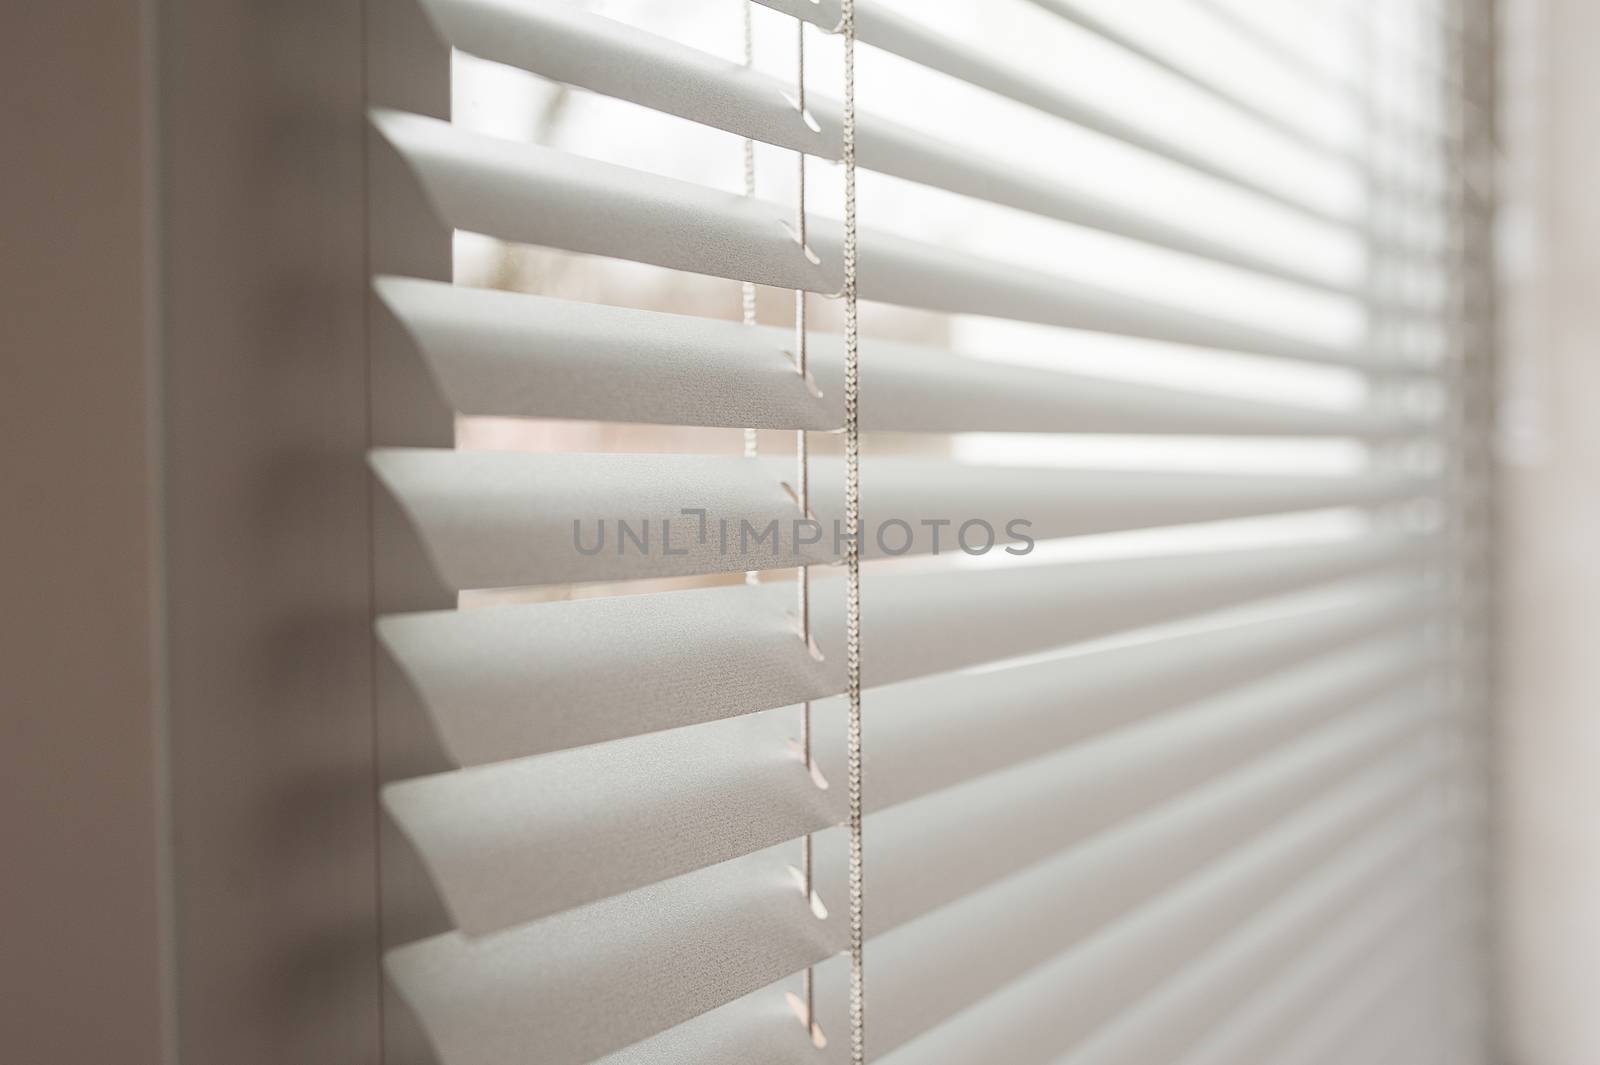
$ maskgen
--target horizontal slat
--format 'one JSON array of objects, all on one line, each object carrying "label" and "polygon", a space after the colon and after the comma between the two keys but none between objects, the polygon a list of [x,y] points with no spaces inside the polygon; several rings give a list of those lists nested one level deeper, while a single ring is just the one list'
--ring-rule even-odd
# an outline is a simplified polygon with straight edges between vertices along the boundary
[{"label": "horizontal slat", "polygon": [[[433,1036],[444,1065],[482,1065],[523,1060],[532,1052],[546,1065],[570,1065],[622,1047],[759,987],[756,976],[788,966],[788,973],[824,958],[843,946],[843,922],[838,912],[821,921],[806,911],[797,882],[788,879],[783,857],[764,852],[475,942],[449,934],[390,952],[388,971]],[[1083,929],[1093,927],[1096,906],[1114,913],[1204,861],[1218,846],[1260,830],[1370,758],[1407,729],[1406,716],[1380,706],[1337,729],[1320,731],[1287,753],[1208,791],[1208,798],[1169,807],[1125,833],[1109,834],[1027,877],[1038,892],[1068,887],[1083,904]],[[934,840],[907,851],[895,845],[892,831],[878,826],[869,837],[877,870],[902,869],[901,884],[915,874],[914,863],[940,853]],[[892,903],[897,887],[875,883],[875,905],[871,934],[880,934],[903,915]],[[765,942],[751,943],[727,932],[757,919],[774,922]],[[836,832],[817,838],[820,847],[842,843]],[[938,928],[927,928],[919,938],[937,937]]]},{"label": "horizontal slat", "polygon": [[[388,616],[378,621],[379,640],[413,686],[447,753],[460,765],[502,760],[818,699],[843,693],[843,582],[820,572],[813,581],[813,636],[825,659],[815,661],[797,637],[792,614],[793,588],[776,585],[742,586],[492,608]],[[864,661],[864,680],[872,687],[1057,647],[1080,640],[1345,578],[1413,566],[1424,557],[1429,541],[1401,535],[1244,551],[925,573],[866,573],[863,582],[863,638],[874,650]]]},{"label": "horizontal slat", "polygon": [[843,286],[838,250],[822,265],[810,261],[784,224],[790,213],[768,203],[550,149],[468,132],[447,122],[413,114],[379,109],[370,118],[378,133],[412,169],[441,221],[452,227],[514,240],[812,292],[838,293]]},{"label": "horizontal slat", "polygon": [[1433,899],[1424,896],[1354,931],[1339,926],[1301,956],[1286,975],[1253,989],[1251,994],[1214,1013],[1203,1031],[1190,1040],[1185,1047],[1166,1059],[1177,1065],[1236,1065],[1240,1062],[1274,1061],[1290,1035],[1345,987],[1371,985],[1374,977],[1397,968],[1404,972],[1410,959],[1394,949],[1396,944],[1407,946],[1408,933],[1420,917],[1414,911],[1433,904]]},{"label": "horizontal slat", "polygon": [[[797,722],[791,711],[773,712],[393,784],[384,789],[384,806],[420,851],[460,929],[475,934],[509,926],[581,902],[612,895],[839,824],[845,819],[842,790],[816,788],[791,742]],[[864,799],[872,812],[1059,750],[1352,642],[1415,623],[1426,603],[1408,604],[1397,595],[1298,617],[1280,618],[1017,668],[893,685],[874,692],[864,734],[874,786]],[[843,779],[843,708],[830,699],[813,707],[814,746],[824,778]],[[1386,636],[1412,654],[1423,649],[1414,639]],[[1399,667],[1406,659],[1385,654],[1382,660]]]},{"label": "horizontal slat", "polygon": [[[389,951],[384,963],[390,980],[418,1015],[437,1052],[438,1065],[576,1065],[650,1033],[665,1029],[718,1003],[709,986],[755,989],[794,972],[797,958],[819,961],[841,949],[840,920],[819,921],[807,906],[788,859],[764,853],[696,873],[687,894],[645,890],[501,935],[469,941],[455,932]],[[710,934],[696,916],[715,914],[715,934]]]},{"label": "horizontal slat", "polygon": [[[1052,956],[1192,877],[1215,858],[1277,826],[1281,838],[1285,819],[1304,821],[1331,806],[1348,805],[1353,794],[1379,797],[1413,759],[1388,759],[1371,769],[1371,747],[1354,762],[1338,756],[1344,771],[1329,778],[1326,764],[1300,779],[1286,773],[1315,747],[1313,736],[1289,755],[1160,809],[1157,813],[1036,866],[867,944],[874,980],[874,1058],[887,1053],[918,1026],[922,1005],[951,1008],[949,1000],[927,1002],[922,990],[929,978],[948,982],[955,999],[981,995],[1009,965],[1026,969],[1033,958]],[[754,993],[604,1059],[608,1065],[680,1064],[731,1065],[753,1060],[788,1065],[841,1062],[837,1039],[820,1058],[794,1020],[774,1026],[769,1003],[784,993],[783,984]],[[817,973],[818,1017],[825,1033],[838,1033],[846,1022],[847,964],[837,956],[822,964]],[[1318,799],[1329,784],[1360,764],[1370,769],[1361,780]],[[1368,714],[1368,726],[1381,723]],[[1269,777],[1278,783],[1261,789]]]},{"label": "horizontal slat", "polygon": [[[740,1065],[751,1060],[774,1065],[806,1065],[841,1060],[835,1057],[820,1059],[801,1034],[781,989],[765,989],[628,1049],[602,1059],[606,1065]],[[835,965],[828,970],[828,978],[844,978]],[[792,998],[799,982],[793,981],[787,994]]]},{"label": "horizontal slat", "polygon": [[1354,105],[1364,104],[1368,94],[1366,88],[1352,80],[1348,75],[1329,70],[1313,50],[1298,48],[1292,50],[1256,23],[1243,17],[1224,4],[1209,0],[1192,0],[1194,6],[1206,12],[1213,20],[1226,27],[1238,39],[1248,43],[1258,54],[1292,75]]},{"label": "horizontal slat", "polygon": [[[370,458],[378,479],[400,505],[446,586],[463,589],[736,572],[832,562],[843,556],[843,460],[814,458],[809,464],[811,506],[817,524],[804,524],[796,504],[794,461],[672,454],[539,454],[428,449],[379,449]],[[1318,477],[980,467],[938,460],[885,457],[863,461],[862,480],[871,486],[861,510],[864,558],[910,554],[1027,554],[1034,540],[1340,506],[1378,504],[1423,496],[1431,482],[1393,474]]]},{"label": "horizontal slat", "polygon": [[[433,118],[379,109],[370,116],[375,129],[413,173],[443,224],[496,237],[786,288],[836,295],[842,288],[842,228],[836,220],[816,216],[808,221],[808,242],[819,262],[810,261],[786,227],[790,211],[766,202],[554,150],[471,133]],[[1349,350],[1170,307],[1078,281],[868,229],[860,235],[858,293],[862,299],[953,313],[968,313],[1392,373],[1406,369],[1362,351]]]},{"label": "horizontal slat", "polygon": [[[792,88],[752,69],[556,0],[423,0],[441,37],[452,46],[480,57],[526,69],[549,78],[757,140],[834,161],[842,158],[841,107],[827,95],[807,90],[808,124],[793,104]],[[1346,294],[1360,294],[1321,275],[1253,252],[1248,246],[1217,241],[1068,187],[1013,160],[997,160],[867,113],[857,116],[856,160],[864,168],[1105,231],[1296,282]]]},{"label": "horizontal slat", "polygon": [[1401,1065],[1418,1059],[1386,1060],[1371,1055],[1374,1034],[1382,1041],[1390,1037],[1385,1025],[1373,1026],[1399,1003],[1415,1003],[1418,984],[1437,984],[1441,961],[1434,922],[1424,921],[1415,925],[1380,966],[1370,968],[1361,979],[1342,985],[1316,1007],[1293,1018],[1286,1037],[1272,1046],[1269,1060],[1284,1065],[1346,1065],[1350,1062],[1383,1060],[1386,1065]]},{"label": "horizontal slat", "polygon": [[1249,1001],[1293,972],[1296,962],[1334,951],[1348,951],[1352,944],[1370,945],[1380,933],[1394,933],[1402,916],[1414,916],[1426,889],[1435,888],[1430,871],[1400,870],[1395,882],[1378,885],[1373,897],[1354,899],[1329,927],[1321,913],[1313,924],[1305,907],[1277,905],[1257,916],[1225,941],[1170,974],[1163,974],[1156,985],[1053,1064],[1058,1065],[1145,1065],[1152,1062],[1174,1062],[1196,1041],[1226,1018],[1230,1007]]},{"label": "horizontal slat", "polygon": [[[1418,1062],[1468,1060],[1454,1053],[1442,1056],[1441,1018],[1443,1011],[1441,1005],[1419,998],[1414,987],[1405,987],[1397,983],[1390,987],[1390,996],[1375,994],[1364,1014],[1341,1031],[1330,1034],[1324,1044],[1312,1048],[1301,1056],[1285,1056],[1282,1065],[1344,1065],[1354,1060],[1367,1065],[1414,1065]],[[1439,981],[1435,974],[1430,982]]]},{"label": "horizontal slat", "polygon": [[[942,73],[1149,152],[1328,225],[1355,228],[1360,225],[1356,219],[1335,213],[1262,181],[1246,167],[1196,151],[1077,98],[1053,84],[1024,73],[1017,64],[990,57],[964,43],[946,37],[876,3],[858,2],[855,13],[857,39]],[[755,0],[767,6],[831,31],[839,27],[840,0]]]},{"label": "horizontal slat", "polygon": [[[1038,969],[992,997],[938,1025],[938,1015],[924,1015],[934,1024],[891,1054],[879,1057],[884,1063],[916,1062],[920,1065],[958,1065],[992,1062],[992,1048],[1004,1039],[1009,1063],[1044,1065],[1180,962],[1222,939],[1263,911],[1274,916],[1293,912],[1295,926],[1308,929],[1330,919],[1393,876],[1429,828],[1426,816],[1398,813],[1392,792],[1382,797],[1357,792],[1312,812],[1313,826],[1287,826],[1271,838],[1224,859],[1155,904],[1098,933],[1082,947]],[[1405,774],[1403,798],[1416,790],[1421,781],[1414,766]]]},{"label": "horizontal slat", "polygon": [[[794,372],[792,330],[466,287],[418,279],[383,277],[374,282],[380,299],[411,336],[450,407],[465,414],[778,429],[839,430],[843,425],[843,342],[837,334],[810,333],[807,365],[820,397]],[[1430,423],[1366,409],[1339,411],[1266,403],[959,357],[937,349],[865,337],[862,342],[860,425],[864,431],[1197,434],[1385,437],[1423,433]]]},{"label": "horizontal slat", "polygon": [[[864,723],[865,742],[870,744],[873,787],[865,799],[869,810],[886,809],[981,775],[1004,769],[1237,688],[1274,683],[1270,677],[1378,637],[1413,652],[1411,661],[1379,651],[1376,676],[1388,676],[1388,667],[1411,668],[1430,654],[1421,628],[1433,614],[1435,597],[1425,584],[1399,582],[1392,588],[1356,602],[1304,614],[1280,616],[1122,647],[1074,654],[1030,665],[941,675],[870,690],[871,721]],[[813,703],[813,756],[825,780],[843,781],[847,704],[841,696]],[[1327,682],[1343,691],[1351,676]]]},{"label": "horizontal slat", "polygon": [[[1175,717],[1164,717],[874,814],[874,908],[868,926],[874,933],[915,917],[1242,764],[1378,694],[1408,683],[1431,661],[1410,642],[1343,653],[1194,705]],[[603,873],[598,870],[571,871],[572,881],[556,880],[569,869],[534,870],[527,856],[496,869],[488,862],[451,864],[448,855],[437,851],[434,867],[460,912],[484,913],[473,897],[525,887],[540,894],[519,895],[479,927],[532,918],[564,904],[589,901],[579,893]],[[815,883],[823,903],[835,905],[848,894],[842,833],[816,836]],[[590,855],[594,864],[612,873],[615,888],[631,873],[656,862],[653,872],[662,873],[661,853],[676,845],[658,840],[655,853]],[[1008,824],[1038,822],[1045,826],[1021,839],[1006,835]],[[514,868],[525,871],[514,886],[508,882]]]},{"label": "horizontal slat", "polygon": [[[1308,1050],[1279,1059],[1282,1065],[1346,1065],[1353,1060],[1372,1065],[1414,1065],[1418,1062],[1467,1060],[1454,1053],[1442,1056],[1439,1018],[1443,1012],[1440,1006],[1417,1001],[1416,985],[1407,986],[1395,981],[1384,981],[1390,994],[1373,993],[1364,1015],[1355,1019],[1343,1030],[1329,1034],[1323,1043]],[[1438,976],[1417,974],[1419,981],[1437,983]],[[1432,971],[1439,972],[1437,960]]]},{"label": "horizontal slat", "polygon": [[383,788],[383,805],[420,853],[459,929],[476,936],[731,859],[841,822],[841,792],[815,787],[795,746],[791,721],[770,713],[395,783]]},{"label": "horizontal slat", "polygon": [[[915,918],[1074,845],[1116,824],[1237,771],[1259,757],[1378,699],[1396,720],[1353,727],[1357,733],[1415,719],[1406,709],[1434,660],[1414,653],[1406,662],[1399,653],[1363,648],[1301,668],[1085,744],[875,814],[874,906],[866,925],[872,934]],[[815,886],[823,901],[847,898],[847,864],[842,829],[816,837]]]},{"label": "horizontal slat", "polygon": [[807,106],[820,130],[805,122],[787,86],[750,68],[558,0],[419,0],[441,38],[453,47],[470,54],[766,143],[837,161],[842,155],[838,115],[817,111],[814,94],[808,92]]},{"label": "horizontal slat", "polygon": [[1084,8],[1079,0],[1030,0],[1036,5],[1119,47],[1146,62],[1305,148],[1324,155],[1331,161],[1354,167],[1362,165],[1360,158],[1352,153],[1311,134],[1303,127],[1258,104],[1252,97],[1235,91],[1201,70],[1149,47],[1141,41]]}]

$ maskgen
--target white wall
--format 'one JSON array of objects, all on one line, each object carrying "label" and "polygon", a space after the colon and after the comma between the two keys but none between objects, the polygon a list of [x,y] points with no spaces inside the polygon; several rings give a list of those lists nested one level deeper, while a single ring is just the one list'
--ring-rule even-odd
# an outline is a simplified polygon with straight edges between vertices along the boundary
[{"label": "white wall", "polygon": [[158,781],[160,764],[156,549],[152,273],[149,29],[146,5],[116,0],[7,4],[0,48],[0,450],[0,704],[0,1022],[0,1058],[15,1062],[159,1064],[164,1054]]},{"label": "white wall", "polygon": [[1498,993],[1508,1065],[1593,1065],[1600,1060],[1600,135],[1600,5],[1593,0],[1504,0],[1504,173],[1501,243],[1504,276],[1501,435],[1501,642],[1499,896],[1501,981]]}]

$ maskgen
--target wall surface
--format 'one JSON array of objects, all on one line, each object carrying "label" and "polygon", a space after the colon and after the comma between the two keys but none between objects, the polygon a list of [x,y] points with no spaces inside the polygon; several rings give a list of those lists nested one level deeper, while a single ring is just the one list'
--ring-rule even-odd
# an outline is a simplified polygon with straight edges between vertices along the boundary
[{"label": "wall surface", "polygon": [[17,1063],[154,1065],[162,1059],[163,1034],[159,795],[160,777],[156,485],[151,415],[157,400],[152,356],[151,111],[147,26],[141,4],[106,0],[7,4],[0,42],[0,441],[0,868],[0,1057]]},{"label": "wall surface", "polygon": [[1502,368],[1500,810],[1499,857],[1500,1004],[1507,1065],[1592,1065],[1600,1060],[1600,719],[1600,196],[1600,56],[1600,5],[1590,0],[1506,0],[1503,42],[1505,163],[1501,242],[1504,278]]},{"label": "wall surface", "polygon": [[380,1004],[367,447],[365,143],[362,0],[159,0],[166,479],[176,1008],[180,1065],[364,1065],[378,1060]]},{"label": "wall surface", "polygon": [[367,447],[365,140],[362,0],[56,0],[7,4],[0,41],[0,490],[0,1057],[29,1065],[357,1065],[379,1061],[381,1040]]}]

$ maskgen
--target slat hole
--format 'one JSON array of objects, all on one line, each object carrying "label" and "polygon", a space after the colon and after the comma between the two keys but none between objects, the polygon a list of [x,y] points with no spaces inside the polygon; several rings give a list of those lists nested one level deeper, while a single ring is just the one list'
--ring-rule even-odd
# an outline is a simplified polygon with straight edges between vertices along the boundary
[{"label": "slat hole", "polygon": [[801,249],[807,261],[814,265],[821,265],[821,260],[809,246],[801,241],[798,230],[794,224],[785,219],[778,219],[779,223],[789,234],[791,238]]},{"label": "slat hole", "polygon": [[[792,992],[786,992],[786,999],[792,1010],[803,1026],[807,1023],[806,1009],[805,1004],[799,996]],[[811,1040],[817,1049],[824,1049],[827,1045],[827,1040],[819,1025],[811,1022],[810,1027]]]}]

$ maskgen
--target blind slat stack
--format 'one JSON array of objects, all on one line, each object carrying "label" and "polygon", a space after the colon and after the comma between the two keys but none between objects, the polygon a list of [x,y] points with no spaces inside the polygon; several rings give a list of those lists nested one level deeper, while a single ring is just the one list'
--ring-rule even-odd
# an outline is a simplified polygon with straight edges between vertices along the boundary
[{"label": "blind slat stack", "polygon": [[[843,343],[823,328],[810,332],[805,376],[796,372],[793,329],[450,282],[450,234],[466,232],[564,254],[835,297],[843,286],[839,206],[813,189],[804,247],[794,237],[791,206],[452,124],[439,95],[454,49],[595,98],[832,164],[842,156],[839,93],[814,83],[802,114],[778,78],[563,0],[384,0],[374,13],[371,79],[373,498],[391,1064],[849,1063],[844,582],[838,578],[845,473],[837,457],[813,456],[801,487],[791,458],[567,448],[494,452],[451,447],[453,417],[694,430],[841,430]],[[1442,578],[1440,412],[1404,398],[1437,388],[1437,359],[1169,300],[1158,280],[1135,288],[993,257],[879,223],[862,207],[860,299],[947,322],[967,315],[1043,330],[1065,347],[1091,335],[1153,345],[1169,357],[1235,357],[1339,381],[1382,402],[1322,403],[974,357],[940,341],[865,337],[861,355],[862,462],[867,1058],[880,1062],[1123,1065],[1333,1061],[1375,1015],[1384,1054],[1414,1031],[1362,987],[1378,982],[1403,998],[1438,965],[1437,896],[1462,870],[1435,842],[1459,828],[1441,799],[1460,771],[1438,739],[1451,724],[1451,588]],[[884,116],[862,96],[857,162],[869,174],[1312,295],[1363,316],[1443,330],[1442,313],[1418,294],[1263,249],[1248,230],[1225,234],[1065,182],[1021,145],[1007,158]],[[1237,153],[1207,148],[881,2],[856,3],[859,42],[983,99],[1001,101],[1370,248],[1382,245],[1366,211],[1303,195]],[[1082,468],[969,461],[957,446],[967,435],[1195,439],[1322,440],[1369,457],[1341,472]],[[1307,125],[1088,0],[1015,0],[1016,10],[1104,50],[1361,183],[1371,154]],[[1338,510],[1338,535],[1274,533],[1265,544],[1162,548],[1160,534],[1201,523],[1306,520]],[[760,0],[760,18],[826,46],[839,25],[839,0]],[[808,643],[800,638],[790,570],[813,565]],[[820,1042],[801,1019],[800,974],[811,969]],[[1410,174],[1400,183],[1423,216],[1446,209]],[[811,767],[797,739],[801,703],[809,703]],[[800,841],[809,837],[814,893],[804,891]],[[1309,74],[1305,92],[1341,95]]]}]

